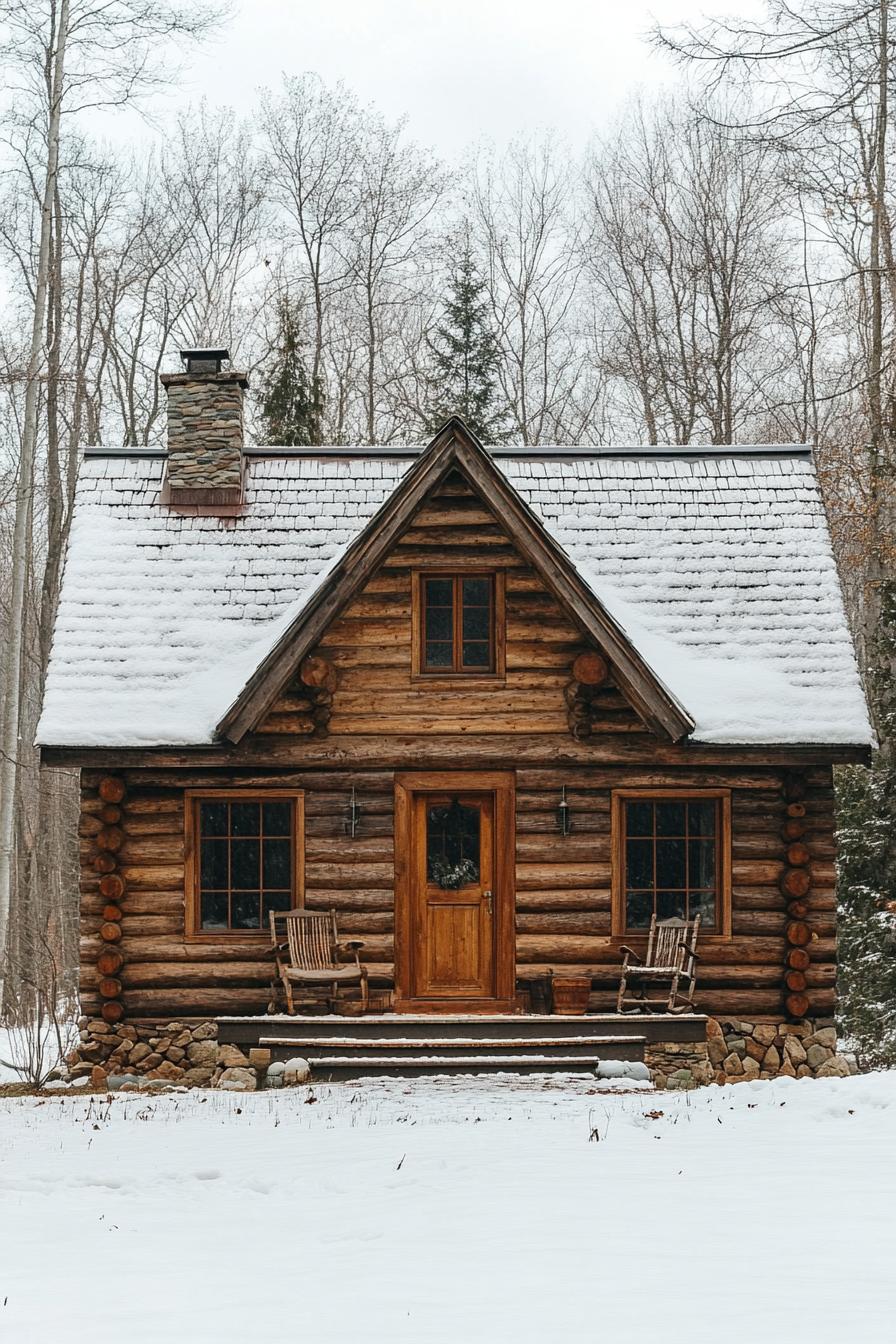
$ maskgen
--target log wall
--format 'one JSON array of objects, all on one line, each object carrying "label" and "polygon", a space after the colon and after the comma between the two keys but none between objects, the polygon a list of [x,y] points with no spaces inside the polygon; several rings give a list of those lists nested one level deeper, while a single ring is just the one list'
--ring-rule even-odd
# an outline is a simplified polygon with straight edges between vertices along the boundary
[{"label": "log wall", "polygon": [[[183,789],[207,786],[288,787],[306,791],[306,902],[309,908],[337,908],[341,935],[362,938],[375,986],[389,987],[393,977],[393,769],[218,771],[127,770],[120,773],[126,789],[120,807],[121,844],[114,856],[123,888],[116,919],[108,920],[110,901],[101,893],[96,827],[104,804],[97,792],[102,774],[83,771],[82,834],[82,1000],[86,1013],[101,1009],[99,957],[110,949],[122,958],[116,974],[128,1019],[264,1011],[270,974],[263,937],[234,937],[191,942],[184,937]],[[780,1017],[784,1008],[789,898],[779,885],[788,868],[785,791],[793,769],[726,766],[659,769],[645,761],[641,766],[523,767],[517,770],[516,935],[517,976],[522,981],[553,968],[586,971],[595,976],[594,1008],[612,1008],[620,940],[610,938],[610,789],[619,786],[723,786],[732,788],[733,936],[730,941],[703,939],[698,998],[702,1009],[713,1014]],[[833,804],[830,770],[813,767],[804,772],[804,833],[811,887],[803,902],[808,933],[805,990],[811,1015],[828,1015],[833,1007],[835,960]],[[362,810],[359,831],[353,840],[345,834],[345,816],[352,786]],[[560,835],[555,814],[562,784],[572,811],[572,832]],[[110,942],[101,935],[112,922],[121,934]]]},{"label": "log wall", "polygon": [[[502,734],[536,739],[569,734],[571,666],[586,647],[578,630],[513,546],[503,528],[466,485],[458,480],[447,483],[419,513],[391,556],[331,627],[316,653],[335,668],[339,680],[326,717],[327,732],[340,736],[388,739],[409,734],[446,740]],[[427,567],[449,571],[482,570],[503,572],[506,593],[505,676],[494,684],[480,677],[412,678],[412,574]],[[590,697],[589,733],[649,740],[644,726],[610,678]],[[313,694],[297,680],[275,704],[260,729],[260,736],[313,734],[315,730]]]}]

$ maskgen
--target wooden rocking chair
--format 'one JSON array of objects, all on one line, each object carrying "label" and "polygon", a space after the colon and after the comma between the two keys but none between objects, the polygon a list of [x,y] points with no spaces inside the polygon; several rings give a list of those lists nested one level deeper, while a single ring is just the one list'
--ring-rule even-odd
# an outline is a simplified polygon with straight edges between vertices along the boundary
[{"label": "wooden rocking chair", "polygon": [[[617,1013],[649,1012],[658,1009],[673,1013],[693,1011],[697,964],[699,957],[696,948],[701,918],[698,914],[692,923],[676,918],[657,923],[655,914],[651,917],[646,954],[643,959],[631,948],[625,945],[620,949],[624,954],[616,1009]],[[661,989],[665,997],[651,997],[651,991]],[[624,1007],[627,997],[633,1006]]]},{"label": "wooden rocking chair", "polygon": [[[356,939],[339,944],[335,909],[325,913],[295,909],[287,912],[270,912],[272,943],[271,955],[276,959],[276,973],[272,979],[272,998],[268,1012],[275,1012],[280,989],[284,993],[288,1014],[295,1015],[294,986],[328,987],[331,993],[327,1000],[335,1012],[340,986],[357,984],[360,988],[362,1011],[366,1013],[369,1001],[367,968],[361,963],[359,954],[365,943]],[[340,955],[353,956],[354,964],[341,963]]]}]

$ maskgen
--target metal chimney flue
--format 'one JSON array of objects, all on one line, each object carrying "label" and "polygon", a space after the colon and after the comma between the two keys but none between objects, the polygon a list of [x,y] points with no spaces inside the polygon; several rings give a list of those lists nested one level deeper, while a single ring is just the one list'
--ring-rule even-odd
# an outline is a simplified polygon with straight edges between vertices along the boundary
[{"label": "metal chimney flue", "polygon": [[181,360],[187,373],[200,374],[217,374],[221,372],[223,362],[230,362],[230,354],[227,348],[219,349],[184,349],[179,352]]}]

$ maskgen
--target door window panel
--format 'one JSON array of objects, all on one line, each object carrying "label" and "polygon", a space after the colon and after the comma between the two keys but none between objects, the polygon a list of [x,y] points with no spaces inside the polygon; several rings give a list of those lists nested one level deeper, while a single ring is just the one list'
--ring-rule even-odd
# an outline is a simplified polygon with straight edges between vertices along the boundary
[{"label": "door window panel", "polygon": [[455,890],[478,881],[480,876],[481,812],[477,806],[464,805],[455,798],[448,803],[432,803],[427,806],[426,827],[427,881],[448,890]]}]

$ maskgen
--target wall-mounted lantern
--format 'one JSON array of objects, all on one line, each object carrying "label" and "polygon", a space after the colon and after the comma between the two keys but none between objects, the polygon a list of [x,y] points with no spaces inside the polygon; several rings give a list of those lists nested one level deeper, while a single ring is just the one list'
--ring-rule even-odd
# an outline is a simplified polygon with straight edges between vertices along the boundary
[{"label": "wall-mounted lantern", "polygon": [[356,794],[354,785],[351,790],[350,800],[347,807],[345,825],[346,832],[351,838],[355,838],[359,827],[361,815],[361,808],[356,799]]},{"label": "wall-mounted lantern", "polygon": [[561,798],[557,808],[557,822],[560,833],[565,836],[569,834],[571,830],[571,809],[566,797],[566,787],[564,784],[561,791]]}]

